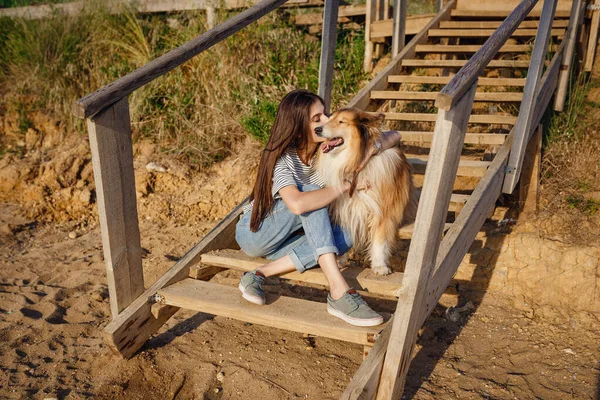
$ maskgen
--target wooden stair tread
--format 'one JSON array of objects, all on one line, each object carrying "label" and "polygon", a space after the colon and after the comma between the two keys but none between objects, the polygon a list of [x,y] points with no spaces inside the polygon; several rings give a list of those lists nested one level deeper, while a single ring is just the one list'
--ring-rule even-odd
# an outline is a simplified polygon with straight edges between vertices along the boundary
[{"label": "wooden stair tread", "polygon": [[[512,125],[516,124],[517,118],[516,116],[508,115],[478,114],[472,114],[469,119],[468,123],[493,124],[507,124]],[[385,120],[419,121],[431,122],[435,122],[437,118],[437,114],[427,113],[406,113],[384,112]]]},{"label": "wooden stair tread", "polygon": [[[482,45],[450,45],[428,44],[424,44],[422,45],[416,45],[415,52],[420,53],[424,52],[431,53],[474,53],[481,49]],[[525,45],[505,45],[500,48],[498,52],[505,53],[532,53],[533,45],[523,44]],[[557,47],[555,44],[548,47],[551,51],[555,51]]]},{"label": "wooden stair tread", "polygon": [[[462,68],[467,62],[467,60],[433,60],[413,59],[401,60],[401,67],[427,67],[432,68],[449,67]],[[530,60],[491,60],[485,68],[529,68]]]},{"label": "wooden stair tread", "polygon": [[[451,81],[452,77],[427,76],[409,75],[390,75],[388,78],[388,82],[393,83],[403,83],[426,84],[433,84],[446,85]],[[478,86],[525,86],[526,79],[522,78],[488,78],[480,77],[478,80]]]},{"label": "wooden stair tread", "polygon": [[[500,145],[504,143],[507,134],[491,133],[467,133],[465,137],[464,143],[484,145]],[[402,142],[431,143],[433,136],[433,132],[421,131],[399,131],[402,137]]]},{"label": "wooden stair tread", "polygon": [[[427,32],[429,37],[490,37],[495,31],[495,29],[431,29]],[[512,33],[511,37],[535,37],[537,34],[537,29],[517,29]],[[556,29],[552,29],[550,34],[555,37],[558,36],[564,36],[565,32],[565,28],[560,28]]]},{"label": "wooden stair tread", "polygon": [[[439,29],[497,29],[503,21],[441,21],[439,25]],[[518,29],[537,29],[539,25],[539,21],[531,20],[525,20],[519,25]],[[570,20],[560,19],[558,20],[554,20],[553,24],[553,28],[566,28]]]},{"label": "wooden stair tread", "polygon": [[[346,267],[341,270],[342,274],[350,286],[358,290],[390,296],[396,296],[396,291],[402,286],[403,273],[395,272],[385,277],[374,275],[368,267]],[[223,251],[205,253],[201,257],[201,263],[214,266],[236,269],[242,271],[251,271],[269,262],[267,259],[250,257],[240,251],[234,250],[221,250]],[[293,272],[279,276],[281,278],[328,286],[328,282],[323,271],[319,268],[312,268],[301,274],[297,272]],[[458,203],[462,200],[458,198]]]},{"label": "wooden stair tread", "polygon": [[[435,100],[439,92],[401,91],[384,90],[382,91],[371,91],[371,99],[390,100]],[[520,92],[476,92],[474,99],[474,101],[497,102],[521,102],[524,94]]]},{"label": "wooden stair tread", "polygon": [[353,326],[327,313],[326,304],[271,294],[267,294],[267,304],[262,306],[255,305],[242,298],[239,289],[232,287],[188,278],[157,291],[162,298],[161,303],[168,305],[231,318],[243,321],[302,333],[306,333],[366,345],[373,345],[375,336],[385,327],[385,324],[375,327],[359,327]]},{"label": "wooden stair tread", "polygon": [[[464,159],[460,158],[457,176],[465,176],[482,177],[491,163],[490,161],[481,161]],[[408,161],[412,165],[414,173],[419,174],[424,174],[429,156],[413,155],[406,155]]]},{"label": "wooden stair tread", "polygon": [[[451,12],[451,16],[456,17],[472,17],[495,18],[505,18],[509,15],[510,11],[502,10],[479,10],[457,9],[452,9]],[[555,13],[555,18],[565,18],[570,16],[570,12],[568,11],[557,10]],[[528,15],[528,17],[540,17],[542,11],[536,10],[532,10]]]}]

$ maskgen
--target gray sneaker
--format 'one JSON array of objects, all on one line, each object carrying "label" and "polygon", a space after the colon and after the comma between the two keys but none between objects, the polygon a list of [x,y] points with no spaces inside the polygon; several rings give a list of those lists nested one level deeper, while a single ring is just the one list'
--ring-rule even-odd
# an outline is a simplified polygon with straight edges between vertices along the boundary
[{"label": "gray sneaker", "polygon": [[339,300],[333,300],[329,294],[327,300],[327,312],[337,317],[352,325],[359,326],[376,326],[383,323],[383,317],[371,309],[361,297],[354,289],[349,289]]},{"label": "gray sneaker", "polygon": [[242,277],[238,286],[239,289],[242,293],[242,297],[250,302],[260,305],[265,305],[265,295],[262,286],[265,281],[265,276],[259,271],[249,271],[244,273]]}]

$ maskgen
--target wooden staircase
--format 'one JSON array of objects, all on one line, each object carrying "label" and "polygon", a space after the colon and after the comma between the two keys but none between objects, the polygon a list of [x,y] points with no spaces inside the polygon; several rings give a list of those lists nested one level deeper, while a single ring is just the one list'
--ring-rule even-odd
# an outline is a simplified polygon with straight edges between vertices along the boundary
[{"label": "wooden staircase", "polygon": [[[426,34],[427,40],[415,46],[412,57],[401,60],[402,73],[389,75],[385,90],[370,90],[369,105],[377,104],[376,112],[384,112],[386,128],[399,130],[402,134],[405,153],[413,168],[416,182],[422,182],[421,177],[427,168],[429,148],[437,115],[433,103],[439,91],[481,46],[502,21],[504,17],[486,12],[465,15],[453,12],[451,18],[428,30]],[[328,314],[324,303],[272,294],[267,296],[267,306],[257,306],[242,299],[236,287],[204,281],[225,270],[251,271],[269,260],[249,257],[233,246],[231,248],[202,254],[197,265],[190,267],[190,277],[158,291],[158,307],[179,307],[288,330],[343,340],[371,347],[377,335],[386,325],[373,328],[353,327]],[[486,76],[480,77],[463,149],[456,180],[465,178],[478,181],[486,172],[492,161],[496,149],[503,144],[516,121],[525,83],[525,78],[538,21],[535,16],[521,24],[512,37],[513,44],[503,46],[496,59],[491,61],[486,68]],[[349,285],[361,291],[381,296],[396,297],[401,293],[403,273],[397,271],[386,277],[375,276],[367,267],[345,267],[342,272]],[[327,278],[318,267],[301,274],[294,272],[279,277],[296,285],[309,284],[327,287]],[[471,192],[458,185],[458,189],[452,194],[445,232],[471,196]],[[569,20],[559,17],[555,19],[551,35],[559,40],[563,37]],[[409,224],[399,230],[399,239],[410,239],[414,226]],[[548,49],[551,55],[557,48],[557,43],[551,43]]]}]

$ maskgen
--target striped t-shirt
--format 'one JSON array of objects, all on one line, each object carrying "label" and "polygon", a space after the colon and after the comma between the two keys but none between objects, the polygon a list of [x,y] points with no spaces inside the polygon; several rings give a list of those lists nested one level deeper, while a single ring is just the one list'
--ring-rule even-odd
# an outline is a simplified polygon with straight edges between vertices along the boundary
[{"label": "striped t-shirt", "polygon": [[[279,190],[287,186],[298,186],[310,184],[314,184],[324,188],[324,182],[315,165],[316,153],[311,160],[309,165],[305,165],[301,160],[297,153],[296,149],[288,149],[280,156],[275,165],[273,173],[272,184],[272,194],[276,200],[280,197]],[[243,212],[244,214],[252,209],[253,201],[244,207]]]}]

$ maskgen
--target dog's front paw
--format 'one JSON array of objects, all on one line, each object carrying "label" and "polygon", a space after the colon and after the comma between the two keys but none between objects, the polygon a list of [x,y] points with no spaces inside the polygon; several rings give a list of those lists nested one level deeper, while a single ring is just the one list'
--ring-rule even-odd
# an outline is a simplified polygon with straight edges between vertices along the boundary
[{"label": "dog's front paw", "polygon": [[374,274],[379,275],[388,275],[392,272],[390,268],[386,266],[372,266],[371,268]]}]

